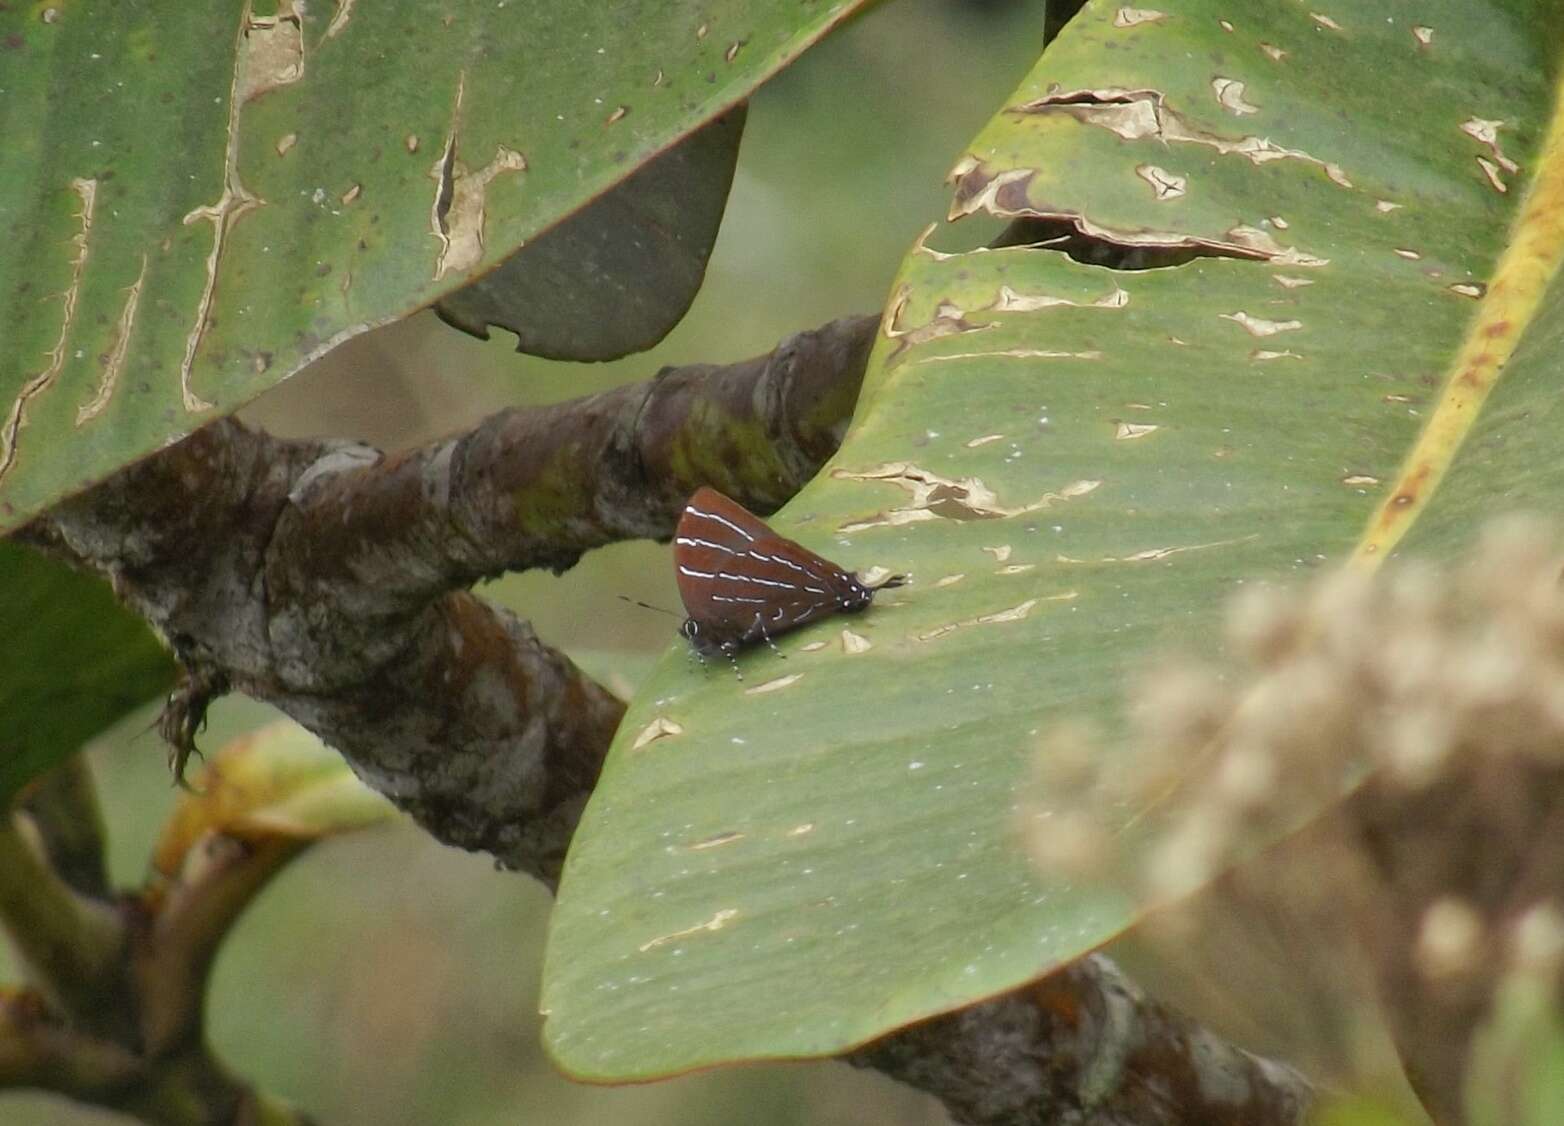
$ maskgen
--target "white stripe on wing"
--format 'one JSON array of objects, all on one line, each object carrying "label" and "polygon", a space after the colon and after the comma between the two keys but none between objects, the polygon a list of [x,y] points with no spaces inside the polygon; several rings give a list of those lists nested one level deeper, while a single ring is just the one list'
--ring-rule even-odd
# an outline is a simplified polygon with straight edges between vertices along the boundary
[{"label": "white stripe on wing", "polygon": [[717,521],[741,536],[747,541],[753,542],[755,537],[738,525],[718,514],[697,509],[692,506],[687,506],[685,510],[687,514],[706,519]]},{"label": "white stripe on wing", "polygon": [[675,538],[675,544],[682,546],[688,546],[708,548],[727,554],[737,554],[736,549],[723,544],[698,538],[680,536]]}]

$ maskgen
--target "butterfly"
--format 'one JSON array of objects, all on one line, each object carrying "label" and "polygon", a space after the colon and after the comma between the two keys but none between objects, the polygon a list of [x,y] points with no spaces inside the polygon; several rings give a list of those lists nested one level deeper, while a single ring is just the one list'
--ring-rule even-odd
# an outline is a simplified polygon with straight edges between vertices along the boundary
[{"label": "butterfly", "polygon": [[780,536],[742,506],[711,487],[702,487],[688,501],[676,528],[673,553],[678,587],[687,616],[679,631],[702,657],[720,652],[732,658],[740,649],[837,613],[858,613],[870,605],[876,590],[904,585],[907,577],[894,574],[872,589],[854,574],[797,543]]}]

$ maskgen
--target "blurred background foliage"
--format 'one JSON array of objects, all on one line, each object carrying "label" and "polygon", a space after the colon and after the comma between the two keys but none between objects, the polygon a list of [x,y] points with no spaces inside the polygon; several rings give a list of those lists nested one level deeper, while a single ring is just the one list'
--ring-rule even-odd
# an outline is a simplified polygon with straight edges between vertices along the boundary
[{"label": "blurred background foliage", "polygon": [[[946,1120],[936,1103],[881,1077],[830,1063],[743,1068],[624,1090],[580,1087],[557,1077],[540,1053],[536,997],[549,895],[534,884],[494,871],[489,859],[448,850],[406,825],[331,842],[295,863],[260,899],[224,949],[214,979],[208,1026],[217,1051],[265,1090],[300,1103],[328,1126],[521,1123],[841,1124],[931,1126]],[[1035,60],[1043,42],[1044,0],[895,0],[871,8],[761,90],[751,109],[733,192],[704,287],[687,319],[654,351],[607,365],[565,364],[518,356],[502,330],[486,344],[450,330],[428,312],[350,342],[249,408],[243,417],[277,434],[353,436],[390,450],[460,429],[505,406],[566,399],[655,374],[665,364],[732,361],[769,350],[783,336],[845,314],[878,310],[907,246],[949,203],[944,173]],[[663,546],[638,542],[595,552],[567,575],[513,574],[484,587],[622,694],[673,636],[673,621],[619,601],[620,593],[674,609],[678,602]],[[106,735],[91,749],[112,841],[111,870],[118,884],[140,884],[158,827],[174,799],[148,709]],[[0,1093],[0,1122],[45,1126],[123,1121],[46,1095]],[[265,708],[232,698],[215,707],[205,743],[214,746],[271,718]],[[995,232],[974,222],[970,240],[980,243]],[[0,947],[0,981],[15,978]]]}]

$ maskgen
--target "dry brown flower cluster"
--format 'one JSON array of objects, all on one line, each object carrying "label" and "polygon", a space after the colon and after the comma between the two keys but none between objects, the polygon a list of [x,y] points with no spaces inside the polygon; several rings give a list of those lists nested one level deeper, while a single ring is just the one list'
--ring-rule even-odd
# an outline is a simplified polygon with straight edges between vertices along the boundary
[{"label": "dry brown flower cluster", "polygon": [[[1025,818],[1026,839],[1038,864],[1057,873],[1117,880],[1147,903],[1187,896],[1305,825],[1329,828],[1333,847],[1315,850],[1306,878],[1285,881],[1290,910],[1341,915],[1367,951],[1390,1026],[1414,1087],[1438,1121],[1463,1121],[1462,1084],[1474,1032],[1487,1019],[1497,981],[1515,967],[1556,984],[1564,953],[1564,772],[1564,557],[1558,536],[1541,520],[1513,517],[1494,523],[1467,557],[1449,572],[1414,562],[1391,563],[1378,576],[1344,569],[1300,590],[1250,588],[1228,608],[1226,667],[1170,659],[1150,674],[1130,706],[1136,744],[1128,769],[1117,755],[1109,777],[1092,733],[1075,728],[1057,730],[1038,748],[1037,802]],[[1110,834],[1099,811],[1153,805],[1150,835]]]}]

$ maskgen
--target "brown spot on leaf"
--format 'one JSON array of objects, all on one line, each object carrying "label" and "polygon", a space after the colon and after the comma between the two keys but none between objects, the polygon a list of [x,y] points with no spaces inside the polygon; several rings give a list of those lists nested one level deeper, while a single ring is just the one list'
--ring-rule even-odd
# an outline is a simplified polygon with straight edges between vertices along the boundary
[{"label": "brown spot on leaf", "polygon": [[1164,12],[1152,9],[1142,9],[1130,7],[1120,7],[1115,13],[1112,26],[1119,29],[1127,29],[1145,24],[1158,22],[1167,18]]},{"label": "brown spot on leaf", "polygon": [[1424,486],[1432,475],[1433,467],[1424,461],[1405,480],[1403,484],[1382,512],[1379,523],[1382,527],[1393,524],[1399,517],[1397,510],[1410,506],[1417,500]]},{"label": "brown spot on leaf", "polygon": [[1218,76],[1212,79],[1211,84],[1214,96],[1221,107],[1236,116],[1251,115],[1259,112],[1259,107],[1250,103],[1245,97],[1246,86],[1244,82],[1230,78]]},{"label": "brown spot on leaf", "polygon": [[1501,194],[1506,194],[1509,188],[1500,174],[1498,166],[1492,161],[1481,156],[1475,158],[1481,170],[1492,187]]},{"label": "brown spot on leaf", "polygon": [[1151,186],[1156,201],[1163,202],[1181,197],[1187,193],[1187,178],[1170,172],[1156,165],[1148,164],[1136,165],[1135,174]]},{"label": "brown spot on leaf", "polygon": [[282,0],[275,14],[268,16],[250,16],[244,30],[238,62],[234,96],[242,104],[274,89],[299,81],[305,74],[305,51],[301,19],[292,0]]},{"label": "brown spot on leaf", "polygon": [[1218,314],[1220,318],[1232,321],[1240,325],[1252,336],[1261,337],[1274,335],[1278,333],[1297,330],[1303,327],[1302,322],[1297,320],[1277,321],[1253,316],[1241,310],[1231,314]]},{"label": "brown spot on leaf", "polygon": [[910,495],[906,503],[870,517],[848,522],[839,529],[847,534],[871,528],[900,525],[938,519],[970,520],[1007,518],[1048,508],[1090,494],[1103,483],[1098,480],[1076,480],[1033,501],[1017,505],[1002,505],[994,491],[977,477],[948,478],[907,462],[891,462],[860,471],[839,468],[832,471],[832,476],[838,479],[891,483],[903,489]]},{"label": "brown spot on leaf", "polygon": [[908,328],[901,327],[901,320],[910,297],[910,289],[903,287],[897,293],[883,331],[887,337],[898,342],[893,358],[908,348],[950,335],[980,331],[994,327],[992,322],[974,323],[966,319],[965,312],[950,302],[943,302],[937,307],[934,318],[920,326]]}]

